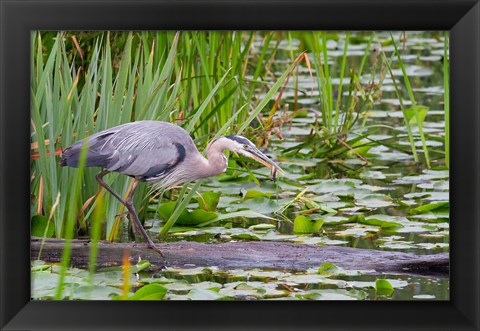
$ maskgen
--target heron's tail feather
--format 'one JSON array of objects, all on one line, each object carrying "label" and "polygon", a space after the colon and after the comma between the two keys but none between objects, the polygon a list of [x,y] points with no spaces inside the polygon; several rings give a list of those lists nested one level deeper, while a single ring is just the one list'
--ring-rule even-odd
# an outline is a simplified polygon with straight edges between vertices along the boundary
[{"label": "heron's tail feather", "polygon": [[[88,145],[87,155],[85,163],[85,167],[107,167],[113,156],[104,151],[100,148],[105,141],[104,139],[109,135],[104,134],[100,136],[93,136],[89,138]],[[85,140],[80,140],[71,146],[65,149],[62,153],[60,160],[60,165],[63,166],[78,167],[80,159],[83,146],[85,144]]]},{"label": "heron's tail feather", "polygon": [[[64,150],[61,156],[60,162],[60,166],[78,167],[79,165],[81,154],[81,148],[73,148],[73,146]],[[87,150],[87,157],[85,163],[85,167],[94,167],[96,166],[101,167],[105,167],[108,165],[110,158],[107,158],[106,156],[95,151]]]}]

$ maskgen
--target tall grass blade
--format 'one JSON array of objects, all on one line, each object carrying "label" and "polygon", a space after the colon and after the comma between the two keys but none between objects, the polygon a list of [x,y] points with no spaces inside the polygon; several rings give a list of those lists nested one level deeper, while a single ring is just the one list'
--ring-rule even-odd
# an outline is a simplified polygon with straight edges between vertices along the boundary
[{"label": "tall grass blade", "polygon": [[[412,104],[412,108],[415,115],[414,115],[416,119],[416,123],[418,127],[424,153],[427,168],[430,168],[430,160],[428,150],[426,143],[425,136],[423,130],[423,125],[417,108],[417,104],[415,98],[412,87],[411,88],[410,80],[407,74],[401,55],[398,50],[395,40],[392,34],[390,33],[391,38],[397,57],[403,76],[405,84],[410,100]],[[393,80],[393,75],[392,78]]]},{"label": "tall grass blade", "polygon": [[182,190],[179,195],[176,206],[174,211],[163,227],[158,236],[160,238],[165,238],[169,231],[173,226],[190,201],[193,196],[201,185],[203,181],[198,179],[193,186],[188,194],[184,197],[186,191],[189,183],[185,183],[182,188]]},{"label": "tall grass blade", "polygon": [[265,107],[268,103],[273,98],[274,94],[278,91],[285,81],[292,73],[297,64],[296,62],[293,62],[283,73],[277,80],[276,82],[251,113],[247,119],[242,124],[238,130],[238,134],[241,134],[250,124],[258,115]]}]

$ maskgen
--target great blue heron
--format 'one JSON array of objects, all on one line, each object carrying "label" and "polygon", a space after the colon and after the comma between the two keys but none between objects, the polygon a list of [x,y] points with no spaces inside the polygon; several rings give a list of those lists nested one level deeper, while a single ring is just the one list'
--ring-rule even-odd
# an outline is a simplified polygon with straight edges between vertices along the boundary
[{"label": "great blue heron", "polygon": [[[148,235],[139,220],[133,204],[133,195],[137,186],[140,181],[153,184],[155,189],[168,189],[184,182],[217,175],[224,172],[227,167],[227,157],[222,153],[227,149],[231,151],[254,159],[270,168],[273,174],[277,172],[284,174],[282,169],[256,148],[254,144],[242,136],[231,135],[213,139],[206,148],[207,159],[199,152],[187,131],[176,125],[166,122],[144,120],[120,125],[94,134],[77,142],[63,151],[60,162],[60,166],[78,167],[82,146],[87,143],[86,167],[100,167],[105,169],[96,175],[97,182],[126,206],[135,227],[147,241],[149,247],[160,252]],[[125,200],[103,181],[103,177],[110,172],[118,172],[134,178],[133,184]]]}]

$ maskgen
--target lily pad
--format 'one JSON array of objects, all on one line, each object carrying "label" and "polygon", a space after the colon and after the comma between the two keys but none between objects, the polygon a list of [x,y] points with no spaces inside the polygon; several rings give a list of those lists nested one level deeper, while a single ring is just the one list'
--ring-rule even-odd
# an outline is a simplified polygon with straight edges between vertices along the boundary
[{"label": "lily pad", "polygon": [[276,229],[276,225],[270,224],[260,223],[262,224],[256,224],[249,227],[250,230],[258,232],[266,232],[267,230]]},{"label": "lily pad", "polygon": [[447,201],[441,201],[439,202],[435,202],[423,205],[413,209],[410,212],[413,214],[417,214],[426,213],[434,211],[436,212],[438,211],[442,211],[449,210],[449,202]]},{"label": "lily pad", "polygon": [[226,296],[222,294],[215,290],[200,288],[195,288],[189,292],[187,296],[187,299],[192,300],[216,300],[225,299]]},{"label": "lily pad", "polygon": [[314,233],[319,232],[322,227],[324,222],[322,219],[312,220],[306,216],[300,215],[301,216],[297,216],[294,220],[294,231],[295,233],[304,234]]},{"label": "lily pad", "polygon": [[[184,225],[195,225],[209,221],[216,218],[218,215],[214,212],[206,211],[200,208],[192,211],[185,209],[180,215],[175,224]],[[175,209],[176,203],[174,202],[169,202],[161,205],[158,209],[158,213],[164,220],[168,220],[173,213]]]},{"label": "lily pad", "polygon": [[390,206],[393,202],[391,197],[384,194],[380,194],[376,193],[377,194],[368,194],[363,196],[355,201],[356,205],[364,206],[370,208],[377,208]]},{"label": "lily pad", "polygon": [[399,223],[381,220],[382,219],[372,218],[362,218],[364,219],[359,219],[358,222],[362,224],[378,226],[382,228],[386,228],[387,229],[392,228],[403,227],[403,225]]},{"label": "lily pad", "polygon": [[213,192],[209,191],[207,192],[201,192],[200,195],[202,196],[197,198],[197,199],[199,206],[199,207],[208,212],[213,212],[215,211],[220,199],[221,193],[222,192]]},{"label": "lily pad", "polygon": [[226,210],[229,212],[236,210],[245,209],[256,212],[264,214],[268,214],[277,210],[281,207],[275,200],[263,197],[256,197],[258,198],[253,198],[242,202],[237,205],[232,205]]},{"label": "lily pad", "polygon": [[377,279],[375,283],[376,294],[380,296],[389,296],[393,295],[394,289],[393,287],[388,280],[384,279]]},{"label": "lily pad", "polygon": [[167,292],[167,288],[159,284],[153,283],[144,286],[137,291],[130,298],[129,296],[129,300],[162,300]]},{"label": "lily pad", "polygon": [[85,285],[74,288],[71,299],[78,300],[112,300],[116,296],[120,295],[123,292],[118,288],[110,286],[90,285]]},{"label": "lily pad", "polygon": [[365,300],[367,296],[367,293],[363,291],[353,289],[349,290],[343,289],[326,289],[324,290],[311,290],[304,294],[297,294],[297,297],[301,297],[302,299],[313,300]]}]

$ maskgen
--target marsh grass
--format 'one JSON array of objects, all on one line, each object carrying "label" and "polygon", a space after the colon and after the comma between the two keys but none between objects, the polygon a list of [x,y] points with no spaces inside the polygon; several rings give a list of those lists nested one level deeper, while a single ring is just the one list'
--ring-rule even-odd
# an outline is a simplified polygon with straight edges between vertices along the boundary
[{"label": "marsh grass", "polygon": [[[350,41],[350,33],[346,32],[343,41],[342,59],[340,66],[333,66],[329,65],[328,32],[311,32],[300,35],[309,52],[307,56],[312,58],[312,66],[318,90],[318,97],[320,105],[319,110],[318,123],[312,129],[312,133],[309,138],[299,142],[296,146],[287,148],[285,152],[291,154],[297,154],[302,148],[312,148],[314,157],[322,157],[326,156],[337,157],[343,153],[352,152],[365,161],[367,160],[356,151],[356,144],[363,138],[367,137],[374,132],[369,131],[362,135],[349,137],[350,131],[355,124],[373,105],[379,98],[384,77],[383,73],[384,59],[372,53],[372,44],[375,39],[375,34],[371,32],[358,68],[347,65],[348,48]],[[368,84],[361,83],[362,72],[368,65],[370,69],[370,76]],[[338,88],[333,82],[334,76],[339,78]],[[345,90],[343,84],[347,77],[350,82]],[[380,77],[376,82],[375,77],[379,71]]]},{"label": "marsh grass", "polygon": [[[270,101],[292,73],[299,60],[293,63],[277,78],[270,71],[274,55],[270,46],[271,40],[279,40],[277,33],[265,33],[259,52],[254,54],[255,32],[188,32],[92,33],[38,33],[32,33],[31,85],[32,89],[32,142],[31,191],[35,198],[32,203],[32,214],[47,214],[52,210],[55,196],[61,196],[53,217],[56,238],[67,237],[66,221],[73,218],[73,224],[77,235],[94,235],[89,219],[93,212],[96,219],[104,220],[102,230],[95,222],[95,236],[113,241],[119,238],[124,208],[113,196],[105,195],[99,207],[99,193],[95,175],[100,170],[88,168],[84,170],[58,167],[58,156],[65,147],[96,132],[127,122],[148,119],[169,121],[182,126],[191,133],[201,150],[213,136],[244,131],[268,105]],[[116,191],[126,195],[132,181],[126,176],[111,173],[105,180]],[[135,203],[142,219],[146,216],[148,187],[141,185],[135,196]],[[269,87],[261,77],[273,77],[273,86]],[[257,98],[259,91],[265,91],[264,97]],[[74,178],[81,184],[71,185]],[[81,191],[77,191],[76,185],[81,185]]]}]

